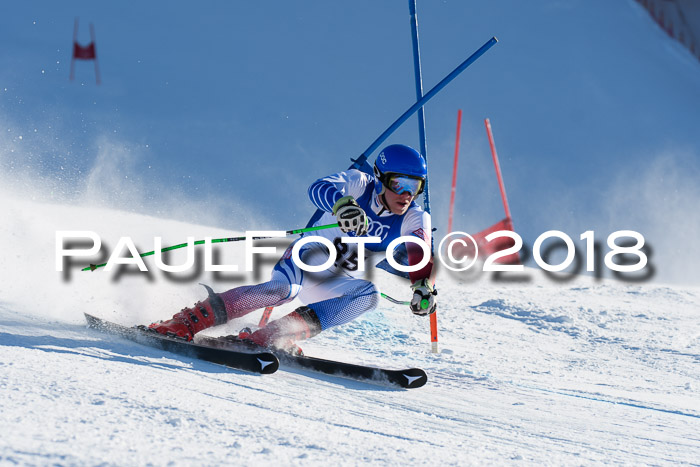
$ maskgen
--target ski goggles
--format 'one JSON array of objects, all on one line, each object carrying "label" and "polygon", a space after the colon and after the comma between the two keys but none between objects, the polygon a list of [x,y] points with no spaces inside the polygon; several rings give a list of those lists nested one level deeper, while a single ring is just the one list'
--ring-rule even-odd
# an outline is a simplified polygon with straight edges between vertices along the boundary
[{"label": "ski goggles", "polygon": [[387,174],[385,186],[391,191],[399,195],[404,193],[408,193],[412,196],[416,196],[422,192],[424,187],[425,182],[423,179],[397,174]]}]

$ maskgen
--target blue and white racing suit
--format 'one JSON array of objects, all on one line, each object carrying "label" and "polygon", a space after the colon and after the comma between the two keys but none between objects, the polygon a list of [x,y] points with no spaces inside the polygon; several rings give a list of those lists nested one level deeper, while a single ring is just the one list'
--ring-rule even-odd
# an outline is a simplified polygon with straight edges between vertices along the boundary
[{"label": "blue and white racing suit", "polygon": [[[349,322],[377,306],[380,292],[373,283],[364,279],[365,273],[385,258],[386,250],[390,242],[401,236],[416,236],[430,245],[431,239],[431,217],[413,201],[403,215],[395,215],[385,208],[375,190],[375,177],[354,169],[319,179],[310,186],[308,192],[312,203],[324,213],[314,225],[325,225],[338,222],[332,212],[332,207],[341,197],[352,196],[367,215],[369,226],[367,236],[380,237],[381,243],[367,243],[364,247],[364,272],[359,264],[358,245],[351,243],[342,243],[341,238],[350,236],[337,227],[304,234],[308,236],[321,236],[327,239],[335,246],[337,258],[329,268],[321,272],[308,272],[301,269],[292,259],[292,249],[299,239],[290,246],[276,265],[269,282],[253,286],[244,286],[220,294],[224,301],[230,319],[266,306],[278,306],[296,298],[315,311],[319,319],[322,330]],[[309,266],[324,264],[328,259],[328,249],[319,242],[311,242],[302,246],[299,253],[300,259]],[[409,245],[409,264],[418,264],[423,256],[422,249],[417,253]],[[431,267],[427,266],[415,273],[411,273],[411,281],[429,277]]]}]

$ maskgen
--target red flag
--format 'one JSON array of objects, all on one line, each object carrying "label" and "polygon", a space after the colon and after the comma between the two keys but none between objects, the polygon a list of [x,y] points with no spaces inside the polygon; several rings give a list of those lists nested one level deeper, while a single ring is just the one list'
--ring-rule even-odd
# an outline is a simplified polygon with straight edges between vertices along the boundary
[{"label": "red flag", "polygon": [[[513,231],[512,220],[508,217],[478,233],[471,235],[476,242],[478,249],[478,257],[484,259],[495,253],[512,247],[516,244],[513,239],[509,237],[499,237],[487,242],[486,237],[491,233],[504,230]],[[474,248],[473,244],[468,238],[464,237],[466,245],[454,244],[452,250],[453,256],[457,259],[474,256]],[[511,254],[499,257],[494,260],[494,264],[521,264],[519,254],[516,252]]]},{"label": "red flag", "polygon": [[78,24],[78,18],[75,19],[73,42],[73,48],[70,71],[70,80],[74,80],[75,70],[75,60],[94,60],[96,80],[97,85],[101,83],[100,77],[96,51],[96,42],[93,24],[90,24],[90,32],[91,42],[87,45],[84,46],[79,44],[77,40]]},{"label": "red flag", "polygon": [[94,41],[86,46],[82,46],[76,42],[74,42],[73,55],[73,59],[79,59],[90,60],[96,58],[95,47]]}]

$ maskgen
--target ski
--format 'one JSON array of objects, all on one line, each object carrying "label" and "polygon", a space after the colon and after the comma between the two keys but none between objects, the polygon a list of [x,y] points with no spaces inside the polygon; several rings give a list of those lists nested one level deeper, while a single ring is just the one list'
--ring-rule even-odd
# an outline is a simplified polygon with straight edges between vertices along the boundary
[{"label": "ski", "polygon": [[106,333],[116,335],[141,344],[161,349],[173,353],[227,366],[233,368],[263,374],[272,374],[279,368],[279,359],[267,349],[226,349],[218,347],[213,347],[166,336],[147,330],[146,326],[130,327],[124,326],[98,318],[89,314],[85,313],[88,327]]},{"label": "ski", "polygon": [[[427,383],[427,375],[424,370],[417,368],[412,368],[397,370],[355,364],[306,356],[293,355],[283,351],[272,350],[283,365],[309,370],[326,374],[377,383],[387,383],[409,389],[421,387]],[[209,347],[224,349],[231,349],[268,350],[251,343],[243,341],[234,336],[224,336],[216,338],[202,336],[197,339],[198,342]]]},{"label": "ski", "polygon": [[298,356],[282,353],[277,355],[281,362],[293,366],[326,374],[340,376],[360,380],[364,380],[382,383],[387,382],[404,388],[411,389],[420,387],[426,384],[427,380],[427,375],[424,370],[417,368],[411,368],[400,370],[395,370],[355,364],[306,356]]}]

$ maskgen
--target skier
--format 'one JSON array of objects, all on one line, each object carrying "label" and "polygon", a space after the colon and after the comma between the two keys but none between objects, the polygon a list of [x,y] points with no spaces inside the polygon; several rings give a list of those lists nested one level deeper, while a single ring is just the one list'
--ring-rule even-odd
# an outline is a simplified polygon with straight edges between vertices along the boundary
[{"label": "skier", "polygon": [[[379,300],[379,291],[373,283],[362,278],[364,273],[359,266],[357,244],[341,242],[341,237],[375,236],[381,238],[381,243],[366,243],[365,248],[365,270],[383,260],[389,242],[401,236],[416,236],[431,245],[431,217],[413,201],[424,189],[427,170],[424,158],[413,148],[398,144],[388,146],[380,152],[374,166],[374,176],[352,169],[317,180],[308,189],[310,201],[324,213],[314,225],[324,225],[338,221],[339,227],[313,232],[330,240],[336,246],[337,258],[333,265],[321,272],[302,271],[292,259],[292,250],[297,240],[289,247],[274,268],[270,281],[256,285],[238,287],[216,295],[208,286],[209,297],[190,308],[185,308],[167,321],[150,324],[149,329],[159,333],[192,340],[196,333],[268,306],[279,306],[298,298],[305,305],[253,332],[246,328],[237,337],[259,345],[299,353],[296,341],[314,336],[325,329],[350,322],[366,312],[375,309]],[[430,281],[433,258],[421,270],[409,273],[413,295],[410,306],[415,315],[431,315],[436,309],[436,293]],[[301,246],[299,257],[307,266],[319,266],[328,260],[329,251],[318,241]],[[423,250],[418,244],[407,242],[408,264],[416,266],[423,258]]]}]

